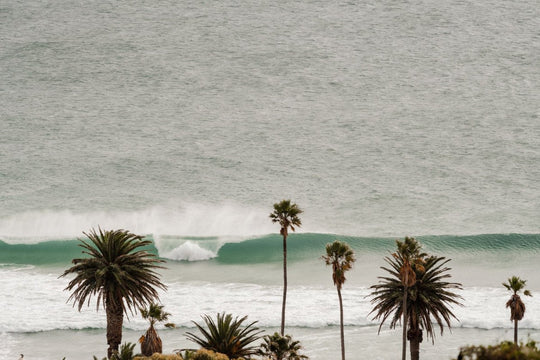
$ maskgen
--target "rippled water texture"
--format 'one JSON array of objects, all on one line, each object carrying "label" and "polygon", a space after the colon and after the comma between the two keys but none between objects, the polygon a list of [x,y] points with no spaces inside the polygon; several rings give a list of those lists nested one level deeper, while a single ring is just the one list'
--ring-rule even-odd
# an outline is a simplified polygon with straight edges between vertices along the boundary
[{"label": "rippled water texture", "polygon": [[189,2],[119,1],[115,2],[31,1],[23,3],[7,0],[0,7],[2,54],[0,58],[0,96],[2,186],[0,215],[4,217],[41,209],[85,211],[146,209],[157,204],[176,209],[186,202],[220,204],[229,202],[263,210],[281,198],[291,197],[306,209],[305,224],[313,229],[361,235],[531,232],[537,232],[540,203],[539,185],[540,15],[536,1],[487,1],[343,2],[205,1]]}]

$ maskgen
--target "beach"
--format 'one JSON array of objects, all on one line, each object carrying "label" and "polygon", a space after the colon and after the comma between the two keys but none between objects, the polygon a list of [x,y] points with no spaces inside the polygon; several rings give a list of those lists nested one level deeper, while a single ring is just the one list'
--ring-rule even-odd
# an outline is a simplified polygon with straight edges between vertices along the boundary
[{"label": "beach", "polygon": [[[71,359],[92,358],[92,355],[106,356],[106,349],[105,332],[101,330],[71,331],[56,330],[48,333],[12,334],[6,336],[11,349],[7,351],[3,350],[3,355],[6,359],[15,358],[20,354],[19,350],[25,354],[25,358],[38,359],[52,359],[65,357]],[[346,347],[348,358],[355,359],[360,359],[366,356],[375,360],[394,360],[401,350],[400,333],[399,329],[389,332],[383,332],[377,336],[375,328],[363,329],[365,328],[352,329],[346,328]],[[513,330],[507,329],[482,330],[476,329],[454,329],[452,333],[438,338],[434,346],[430,342],[422,343],[420,357],[427,359],[448,359],[456,358],[460,347],[469,344],[477,344],[479,340],[487,344],[494,344],[502,340],[511,339]],[[333,359],[340,355],[335,351],[339,346],[339,327],[327,329],[290,328],[290,333],[294,334],[294,338],[300,339],[305,348],[305,353],[315,360]],[[178,348],[190,348],[194,345],[185,340],[183,328],[174,330],[165,330],[158,332],[164,343],[164,353],[170,353]],[[125,341],[135,342],[143,332],[128,330],[124,333]],[[525,331],[534,338],[538,338],[540,334],[538,331]],[[63,345],[58,348],[51,346],[57,343],[58,339],[63,339]],[[278,328],[267,328],[264,333],[273,333]],[[140,351],[140,347],[136,346],[136,350]],[[368,332],[369,336],[364,335]]]}]

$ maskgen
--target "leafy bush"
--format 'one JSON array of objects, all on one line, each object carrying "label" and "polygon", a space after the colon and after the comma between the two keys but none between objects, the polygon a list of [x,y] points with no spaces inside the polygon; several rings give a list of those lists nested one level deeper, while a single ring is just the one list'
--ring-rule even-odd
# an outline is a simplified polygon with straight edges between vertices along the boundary
[{"label": "leafy bush", "polygon": [[272,335],[267,335],[263,337],[264,342],[260,346],[258,354],[265,357],[265,359],[274,360],[295,360],[308,359],[308,357],[299,353],[302,348],[299,341],[293,341],[290,335],[282,336],[276,332]]},{"label": "leafy bush", "polygon": [[[123,344],[120,346],[120,351],[117,353],[113,353],[112,357],[111,355],[111,360],[133,360],[134,358],[133,352],[134,350],[135,344],[131,343],[132,342],[128,342]],[[93,360],[98,360],[97,356],[93,356]],[[107,360],[106,356],[105,358],[104,356],[103,360]]]},{"label": "leafy bush", "polygon": [[193,360],[228,360],[230,359],[226,355],[209,350],[203,349],[199,349],[193,356]]},{"label": "leafy bush", "polygon": [[243,328],[242,323],[247,319],[247,315],[241,318],[233,318],[231,314],[218,314],[215,321],[208,315],[204,315],[203,319],[206,325],[206,329],[197,323],[193,322],[203,336],[198,336],[190,332],[186,332],[186,337],[190,340],[198,344],[201,348],[214,351],[214,352],[224,354],[233,359],[240,357],[248,357],[257,353],[256,347],[249,345],[260,338],[259,334],[262,332],[257,327],[253,326],[257,321],[250,323]]},{"label": "leafy bush", "polygon": [[540,360],[540,352],[535,341],[530,340],[527,344],[520,343],[520,346],[515,346],[513,342],[505,341],[493,346],[485,346],[481,345],[477,346],[467,346],[461,348],[457,360]]},{"label": "leafy bush", "polygon": [[148,357],[144,356],[137,356],[132,359],[134,360],[183,360],[183,357],[179,355],[173,354],[166,354],[154,353],[153,355]]}]

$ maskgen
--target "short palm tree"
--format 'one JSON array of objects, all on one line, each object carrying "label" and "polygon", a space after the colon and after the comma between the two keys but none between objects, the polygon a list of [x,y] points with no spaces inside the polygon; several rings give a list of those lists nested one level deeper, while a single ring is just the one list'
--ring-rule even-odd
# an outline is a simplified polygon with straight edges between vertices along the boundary
[{"label": "short palm tree", "polygon": [[108,358],[117,353],[122,337],[123,316],[141,307],[158,299],[158,288],[165,290],[166,286],[162,283],[156,270],[164,267],[157,265],[164,262],[142,248],[152,243],[144,238],[124,230],[98,231],[92,230],[88,233],[83,233],[87,236],[88,242],[80,239],[83,252],[88,257],[72,260],[73,266],[65,271],[61,276],[75,275],[66,288],[72,293],[68,300],[77,304],[79,312],[85,303],[89,305],[92,295],[97,297],[97,309],[102,305],[105,309],[107,317],[107,328]]},{"label": "short palm tree", "polygon": [[215,322],[209,315],[201,316],[206,325],[207,330],[201,325],[193,321],[195,325],[201,333],[202,337],[196,335],[190,332],[186,332],[187,339],[196,343],[203,348],[209,350],[227,355],[231,359],[242,357],[248,357],[257,353],[256,347],[249,345],[260,338],[259,334],[263,332],[253,325],[258,321],[251,323],[242,328],[242,323],[247,319],[247,315],[241,318],[233,318],[231,314],[217,314]]},{"label": "short palm tree", "polygon": [[345,360],[344,330],[343,309],[343,305],[341,291],[343,285],[346,280],[345,276],[345,272],[351,269],[355,260],[354,252],[347,243],[336,240],[332,243],[326,244],[326,254],[322,257],[325,261],[326,265],[331,265],[333,270],[332,275],[333,281],[337,288],[339,302],[340,316],[341,346],[342,360]]},{"label": "short palm tree", "polygon": [[[525,305],[518,294],[522,290],[523,290],[526,284],[526,280],[523,280],[515,276],[510,277],[507,283],[502,284],[506,289],[513,292],[511,297],[506,304],[506,308],[510,308],[511,312],[510,320],[514,322],[514,343],[517,347],[518,341],[518,321],[522,320],[526,309]],[[524,290],[523,294],[526,296],[532,296],[529,290]]]},{"label": "short palm tree", "polygon": [[[150,356],[155,353],[162,353],[162,342],[154,327],[155,324],[159,322],[166,322],[171,314],[164,311],[163,308],[165,306],[151,303],[147,309],[143,308],[139,309],[143,318],[149,320],[150,326],[146,332],[139,340],[141,344],[141,353],[145,356]],[[170,328],[174,328],[176,324],[170,323],[165,323],[165,327]]]},{"label": "short palm tree", "polygon": [[435,336],[434,322],[438,325],[442,335],[445,324],[450,328],[452,318],[457,319],[451,309],[451,305],[461,305],[459,301],[462,297],[451,290],[461,290],[461,284],[445,281],[452,276],[447,272],[451,269],[445,265],[451,260],[436,256],[426,256],[421,267],[412,266],[416,277],[414,285],[406,288],[402,281],[401,271],[404,259],[398,256],[384,258],[390,267],[381,267],[391,275],[384,277],[379,277],[379,284],[371,286],[372,292],[372,301],[375,305],[372,311],[375,315],[374,319],[381,319],[379,331],[386,320],[391,316],[390,328],[394,328],[404,314],[408,320],[410,327],[406,335],[410,343],[411,360],[419,360],[419,346],[423,339],[423,329],[433,341]]},{"label": "short palm tree", "polygon": [[288,236],[288,228],[295,232],[295,227],[301,227],[301,220],[298,216],[304,212],[295,203],[291,203],[291,200],[282,200],[282,201],[273,205],[274,211],[269,215],[273,223],[279,223],[280,227],[280,233],[283,238],[283,269],[284,283],[282,304],[281,327],[281,335],[284,336],[285,322],[285,313],[287,290],[287,245],[286,241]]},{"label": "short palm tree", "polygon": [[258,354],[269,360],[296,360],[307,359],[309,358],[305,355],[299,353],[302,348],[299,341],[293,341],[290,335],[282,336],[276,332],[272,335],[267,335],[263,337],[264,342],[260,346]]}]

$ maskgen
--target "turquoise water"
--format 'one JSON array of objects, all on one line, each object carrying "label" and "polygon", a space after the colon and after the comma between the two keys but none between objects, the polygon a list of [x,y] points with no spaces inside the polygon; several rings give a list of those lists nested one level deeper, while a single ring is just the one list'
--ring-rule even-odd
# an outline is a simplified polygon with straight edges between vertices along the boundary
[{"label": "turquoise water", "polygon": [[[189,257],[201,253],[208,256],[206,260],[218,264],[235,264],[242,265],[272,263],[281,263],[283,259],[282,248],[282,239],[280,235],[268,235],[237,242],[224,242],[215,237],[200,238],[196,237],[179,237],[149,240],[157,241],[146,249],[169,261],[190,261]],[[525,253],[530,257],[538,256],[540,252],[540,234],[486,234],[470,236],[425,236],[417,237],[426,251],[442,255],[464,257],[492,254],[500,256],[515,253]],[[316,259],[324,250],[326,244],[338,238],[348,243],[358,254],[385,255],[394,250],[396,238],[369,238],[312,233],[291,234],[288,245],[288,259],[294,263]],[[36,244],[11,244],[0,241],[0,264],[29,264],[37,266],[51,264],[63,265],[71,263],[71,259],[82,256],[81,252],[80,241],[73,239],[40,242]],[[193,244],[187,248],[186,244]]]},{"label": "turquoise water", "polygon": [[[376,337],[377,326],[370,317],[369,286],[375,283],[396,238],[417,236],[427,251],[451,258],[452,278],[464,284],[465,307],[457,309],[456,335],[440,337],[424,356],[450,358],[460,343],[472,338],[491,341],[512,330],[504,305],[507,295],[500,283],[513,274],[526,278],[533,294],[538,293],[540,190],[540,9],[536,1],[416,1],[404,3],[386,0],[376,2],[270,1],[135,1],[97,2],[4,0],[0,6],[0,305],[11,310],[0,318],[0,332],[8,339],[0,357],[10,358],[56,339],[51,348],[66,346],[60,339],[71,337],[75,354],[81,332],[89,339],[104,329],[104,316],[91,308],[79,314],[66,303],[65,279],[57,279],[73,258],[81,255],[76,240],[93,227],[129,229],[154,241],[151,249],[169,262],[162,276],[170,289],[161,298],[184,331],[203,313],[227,311],[248,315],[269,331],[278,326],[281,290],[281,241],[268,217],[273,203],[289,197],[304,209],[302,228],[290,237],[290,296],[287,318],[296,333],[307,337],[313,359],[330,359],[336,348],[335,292],[327,269],[320,259],[325,243],[338,238],[351,243],[359,258],[344,290],[351,355],[369,349],[382,359],[394,359],[392,331]],[[540,327],[538,317],[526,315],[521,326],[534,334]],[[134,317],[126,326],[133,337],[146,325]],[[540,312],[537,296],[527,299],[528,315]],[[31,354],[33,359],[54,357],[50,355]],[[85,358],[98,353],[85,349]]]}]

